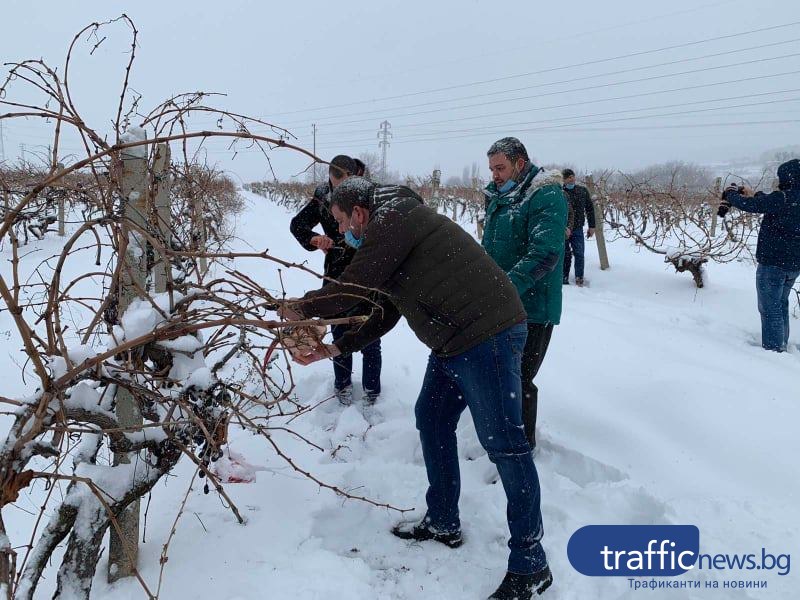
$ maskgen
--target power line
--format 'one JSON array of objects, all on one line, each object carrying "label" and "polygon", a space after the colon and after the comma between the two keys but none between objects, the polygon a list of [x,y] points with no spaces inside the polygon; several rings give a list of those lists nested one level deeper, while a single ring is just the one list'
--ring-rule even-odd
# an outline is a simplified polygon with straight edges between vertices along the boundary
[{"label": "power line", "polygon": [[[517,92],[571,83],[604,77],[618,75],[696,61],[783,45],[798,42],[800,38],[788,40],[694,57],[687,58],[654,64],[588,75],[556,81],[539,83],[521,87],[470,95],[447,99],[437,100],[387,109],[364,112],[352,113],[345,115],[322,117],[322,119],[330,119],[351,116],[361,116],[367,114],[384,114],[389,110],[399,110],[446,104],[459,101],[490,97]],[[306,122],[304,121],[294,121],[283,124],[289,126]],[[713,68],[725,68],[725,66],[718,66]],[[661,76],[673,76],[668,73]],[[731,66],[739,66],[738,63]],[[337,123],[329,123],[330,126]]]},{"label": "power line", "polygon": [[[675,103],[648,107],[627,109],[602,113],[596,113],[585,115],[576,115],[564,117],[553,117],[553,120],[561,120],[567,118],[577,118],[615,114],[619,112],[637,112],[712,103],[754,98],[778,94],[800,92],[800,88],[794,88],[767,92],[753,93],[737,96],[728,96],[721,98]],[[404,128],[413,128],[432,125],[460,122],[477,119],[484,119],[511,114],[534,112],[585,104],[593,104],[602,100],[593,100],[584,102],[538,107],[505,113],[486,114],[474,116],[424,122],[403,125]],[[339,132],[330,132],[329,135],[350,135],[368,133],[372,131],[371,129],[361,129],[359,130],[350,130]],[[509,128],[526,122],[516,122],[508,125]],[[660,91],[654,93],[666,93]],[[303,141],[302,137],[297,141]]]},{"label": "power line", "polygon": [[[473,128],[413,133],[400,138],[405,140],[438,135],[474,132],[474,134],[507,131],[511,129],[515,131],[526,131],[518,127],[522,125],[539,124],[546,124],[561,120],[617,115],[635,111],[625,110],[621,111],[614,111],[584,115],[578,115],[531,121],[521,123],[501,124]],[[705,113],[731,109],[770,105],[789,102],[800,102],[800,97],[793,98],[740,104],[730,106],[714,107],[684,111],[678,111],[649,115],[629,116],[599,121],[595,123],[601,123],[630,120],[636,120],[674,116],[699,115]],[[362,142],[366,140],[350,140],[350,142]],[[348,141],[338,141],[338,143],[345,143]],[[554,125],[555,128],[561,125]]]},{"label": "power line", "polygon": [[800,20],[776,25],[688,42],[669,46],[587,61],[495,78],[402,94],[320,107],[273,113],[264,117],[272,117],[346,107],[429,94],[504,81],[581,67],[668,51],[728,39],[791,27],[800,25]]},{"label": "power line", "polygon": [[[611,97],[580,101],[545,107],[522,109],[491,114],[429,122],[426,124],[436,124],[494,117],[522,114],[547,109],[562,108],[620,100],[652,96],[657,95],[729,85],[733,83],[739,85],[743,83],[773,78],[800,74],[800,69],[795,71],[783,72],[772,74],[754,76],[746,78],[740,78],[735,83],[728,80],[659,90]],[[417,126],[413,124],[409,126]]]},{"label": "power line", "polygon": [[[696,69],[667,74],[656,75],[647,77],[580,87],[562,90],[495,100],[487,102],[482,102],[450,107],[432,109],[407,113],[398,113],[386,115],[386,111],[369,111],[361,114],[381,114],[386,118],[401,118],[426,114],[492,105],[539,98],[612,87],[634,83],[639,83],[680,76],[707,72],[717,70],[761,63],[800,56],[800,53],[791,53],[773,57],[763,58]],[[371,121],[374,117],[327,123],[327,126],[356,124]]]},{"label": "power line", "polygon": [[[591,29],[571,32],[571,36],[584,38],[593,36],[600,33],[621,29],[654,21],[662,21],[667,18],[694,12],[702,11],[709,8],[740,2],[743,0],[725,0],[718,2],[696,6],[688,9],[652,15],[647,17],[603,27],[592,26]],[[413,73],[456,63],[484,59],[491,56],[503,55],[508,56],[517,51],[530,51],[531,45],[513,47],[503,44],[503,49],[470,56],[466,55],[459,58],[437,63],[427,62],[425,66],[401,71],[383,71],[378,75],[348,80],[343,83],[347,84],[375,79],[384,79],[390,75]],[[562,35],[547,39],[537,39],[535,48],[540,48],[542,44],[546,44],[554,42],[563,42],[565,36]]]},{"label": "power line", "polygon": [[[698,128],[744,126],[780,124],[791,124],[800,123],[800,119],[788,119],[786,120],[760,121],[745,121],[690,124],[662,125],[626,126],[606,127],[582,127],[583,123],[570,124],[559,126],[558,133],[573,133],[611,131],[643,131],[663,129],[691,129]],[[432,136],[425,139],[403,139],[394,143],[396,144],[421,143],[457,140],[485,136],[492,132],[482,132],[480,133],[438,137]],[[514,133],[553,133],[554,127],[538,127],[540,128],[519,129]]]}]

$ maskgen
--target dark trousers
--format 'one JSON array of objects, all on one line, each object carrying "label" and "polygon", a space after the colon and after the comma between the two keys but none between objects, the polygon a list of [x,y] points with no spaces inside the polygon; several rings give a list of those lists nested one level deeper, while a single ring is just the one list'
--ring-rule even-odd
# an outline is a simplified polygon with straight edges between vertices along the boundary
[{"label": "dark trousers", "polygon": [[762,345],[765,349],[782,352],[787,349],[790,325],[789,306],[789,299],[794,284],[800,275],[800,270],[787,270],[780,267],[759,264],[756,273],[756,281],[758,304],[762,325]]},{"label": "dark trousers", "polygon": [[522,411],[525,434],[532,448],[536,446],[535,432],[536,428],[538,401],[538,389],[533,381],[544,359],[553,331],[553,323],[544,324],[528,323],[527,328],[528,334],[522,358],[521,373],[523,397]]},{"label": "dark trousers", "polygon": [[575,274],[576,278],[584,278],[584,266],[585,262],[584,258],[585,248],[585,244],[583,227],[574,229],[565,243],[564,272],[564,279],[568,278],[571,267],[572,257],[574,254],[575,270]]},{"label": "dark trousers", "polygon": [[[379,339],[361,350],[363,359],[362,374],[362,383],[365,393],[379,394],[381,390],[380,378],[382,365],[381,343]],[[352,354],[338,356],[333,359],[335,379],[335,389],[340,390],[352,385],[352,373],[353,361]],[[349,325],[335,325],[331,328],[334,343],[349,329]]]},{"label": "dark trousers", "polygon": [[523,433],[521,407],[520,363],[527,334],[525,325],[519,323],[461,354],[445,358],[431,354],[415,410],[429,486],[426,496],[428,522],[437,530],[447,532],[460,530],[458,502],[460,493],[460,477],[456,431],[460,415],[466,408],[470,410],[478,437],[490,460],[496,465],[507,499],[507,517],[510,534],[508,571],[529,575],[546,567],[547,560],[541,544],[542,530],[539,482],[530,447]]}]

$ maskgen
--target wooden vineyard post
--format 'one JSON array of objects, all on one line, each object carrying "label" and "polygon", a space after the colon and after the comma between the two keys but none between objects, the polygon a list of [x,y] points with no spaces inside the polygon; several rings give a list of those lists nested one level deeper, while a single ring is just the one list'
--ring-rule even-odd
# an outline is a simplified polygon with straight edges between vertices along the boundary
[{"label": "wooden vineyard post", "polygon": [[[170,171],[171,155],[169,145],[164,143],[157,146],[154,162],[153,173],[155,187],[154,216],[156,223],[156,229],[159,233],[159,238],[168,250],[171,246],[171,223],[170,190],[171,186]],[[161,256],[155,256],[154,289],[156,293],[162,293],[167,291],[167,283],[169,279],[171,264],[169,255],[165,254]]]},{"label": "wooden vineyard post", "polygon": [[[146,285],[147,244],[144,237],[128,224],[147,229],[147,145],[143,145],[126,149],[121,156],[121,170],[120,185],[124,200],[124,217],[121,229],[121,248],[125,246],[125,251],[118,259],[125,262],[120,279],[118,313],[120,318]],[[113,516],[119,528],[119,533],[113,523],[110,529],[108,572],[109,583],[133,575],[137,568],[140,506],[138,498],[119,514]],[[128,390],[118,388],[116,395],[116,416],[121,427],[135,427],[142,425],[142,418],[137,406],[136,400]],[[129,453],[121,452],[114,455],[114,465],[130,463]]]},{"label": "wooden vineyard post", "polygon": [[712,214],[711,217],[711,228],[710,235],[713,240],[716,234],[718,216],[717,211],[719,203],[721,190],[721,177],[717,177],[715,180],[714,189],[714,197],[710,205]]},{"label": "wooden vineyard post", "polygon": [[[205,253],[207,238],[205,224],[205,209],[203,200],[201,196],[195,195],[193,201],[193,219],[194,223],[193,227],[194,231],[192,236],[195,246],[193,250]],[[198,278],[202,277],[207,272],[207,260],[205,256],[201,256],[198,262],[199,273]]]},{"label": "wooden vineyard post", "polygon": [[[63,238],[66,234],[65,229],[65,195],[62,193],[58,195],[57,213],[58,227],[58,235]],[[57,162],[55,169],[57,171],[64,170],[64,165]]]},{"label": "wooden vineyard post", "polygon": [[586,178],[586,185],[591,197],[593,201],[596,227],[595,228],[595,234],[601,270],[608,270],[610,267],[604,235],[604,212],[603,199],[596,191],[593,177],[590,173]]},{"label": "wooden vineyard post", "polygon": [[478,239],[482,239],[483,235],[484,219],[481,215],[482,213],[479,207],[480,207],[483,194],[480,188],[480,181],[478,177],[472,177],[472,185],[474,192],[474,201],[476,205],[476,223]]},{"label": "wooden vineyard post", "polygon": [[432,184],[432,205],[438,209],[439,203],[439,189],[441,181],[441,172],[438,168],[432,171],[431,185]]}]

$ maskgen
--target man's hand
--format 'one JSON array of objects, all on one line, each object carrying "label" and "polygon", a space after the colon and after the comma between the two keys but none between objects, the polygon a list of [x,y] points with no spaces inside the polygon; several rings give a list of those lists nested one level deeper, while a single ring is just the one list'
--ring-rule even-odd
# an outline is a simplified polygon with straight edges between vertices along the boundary
[{"label": "man's hand", "polygon": [[318,361],[339,356],[341,352],[338,347],[333,344],[321,345],[310,353],[293,357],[294,361],[302,365],[306,366]]},{"label": "man's hand", "polygon": [[572,232],[570,228],[568,226],[565,230],[565,239],[569,239],[571,236]]},{"label": "man's hand", "polygon": [[590,228],[592,227],[588,228],[586,235],[587,239],[588,239],[592,238],[595,232],[595,228]]},{"label": "man's hand", "polygon": [[326,252],[332,248],[335,244],[332,239],[324,235],[316,235],[310,239],[310,244],[323,251]]},{"label": "man's hand", "polygon": [[288,299],[281,304],[277,312],[280,317],[287,320],[292,321],[296,321],[303,320],[306,318],[304,316],[293,309],[291,307],[292,302],[296,301],[298,299],[292,298]]}]

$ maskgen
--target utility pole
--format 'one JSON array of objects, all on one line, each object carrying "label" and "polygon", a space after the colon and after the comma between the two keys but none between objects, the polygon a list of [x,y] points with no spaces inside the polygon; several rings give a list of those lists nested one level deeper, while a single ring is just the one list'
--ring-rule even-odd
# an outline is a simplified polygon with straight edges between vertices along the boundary
[{"label": "utility pole", "polygon": [[387,150],[390,143],[389,139],[392,135],[390,131],[391,125],[388,121],[384,120],[380,125],[380,130],[377,135],[378,139],[380,140],[378,145],[382,150],[381,173],[381,177],[380,179],[381,183],[386,183]]},{"label": "utility pole", "polygon": [[[316,158],[316,139],[317,127],[315,123],[312,124],[313,146],[313,153]],[[317,174],[318,166],[315,158],[315,162],[313,168],[313,181],[316,186],[317,183]]]},{"label": "utility pole", "polygon": [[0,120],[0,163],[5,162],[4,134],[3,127],[3,122],[4,121]]},{"label": "utility pole", "polygon": [[23,162],[25,161],[25,143],[20,143],[19,145],[21,153],[21,157]]}]

